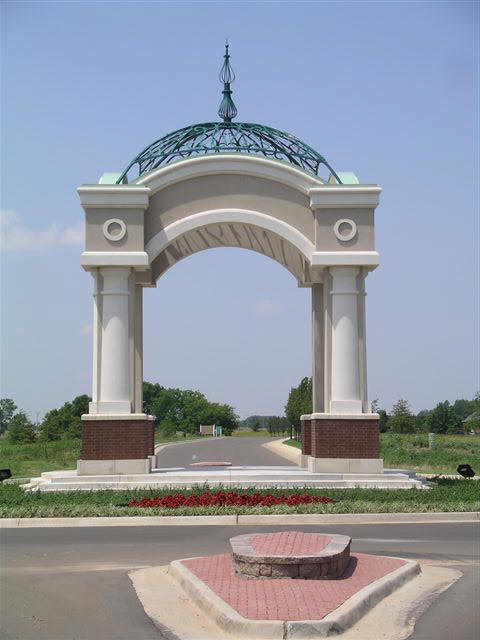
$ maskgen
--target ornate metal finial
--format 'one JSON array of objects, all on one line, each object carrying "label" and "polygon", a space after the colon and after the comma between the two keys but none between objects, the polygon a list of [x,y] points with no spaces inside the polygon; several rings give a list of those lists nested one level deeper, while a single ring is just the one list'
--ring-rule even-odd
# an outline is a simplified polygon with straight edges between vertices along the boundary
[{"label": "ornate metal finial", "polygon": [[228,39],[226,41],[225,48],[224,61],[219,76],[220,82],[222,82],[224,86],[223,93],[223,98],[219,107],[218,114],[226,123],[230,123],[237,114],[237,109],[231,97],[230,83],[235,80],[235,75],[229,61],[230,60]]}]

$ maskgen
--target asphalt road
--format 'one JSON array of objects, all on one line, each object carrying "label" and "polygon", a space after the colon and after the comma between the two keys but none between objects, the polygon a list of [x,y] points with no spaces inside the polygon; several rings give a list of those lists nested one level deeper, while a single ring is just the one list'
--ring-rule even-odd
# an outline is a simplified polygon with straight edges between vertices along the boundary
[{"label": "asphalt road", "polygon": [[[3,529],[2,534],[3,583],[1,596],[2,640],[170,640],[168,632],[160,633],[145,615],[127,575],[129,569],[165,564],[177,558],[226,552],[230,536],[253,531],[252,527],[214,526],[165,526],[158,527]],[[415,640],[478,640],[480,627],[478,604],[480,600],[478,556],[479,525],[472,523],[444,524],[397,524],[322,526],[321,530],[350,535],[354,539],[353,550],[429,560],[456,568],[463,572],[463,577],[431,606],[419,621],[411,638]],[[262,531],[296,529],[315,532],[316,527],[298,526],[254,527]]]},{"label": "asphalt road", "polygon": [[244,437],[224,437],[222,438],[207,438],[197,441],[169,445],[158,454],[157,461],[158,466],[165,467],[188,467],[189,464],[197,462],[214,461],[230,462],[234,465],[259,465],[263,466],[292,465],[292,462],[275,454],[261,445],[276,438]]}]

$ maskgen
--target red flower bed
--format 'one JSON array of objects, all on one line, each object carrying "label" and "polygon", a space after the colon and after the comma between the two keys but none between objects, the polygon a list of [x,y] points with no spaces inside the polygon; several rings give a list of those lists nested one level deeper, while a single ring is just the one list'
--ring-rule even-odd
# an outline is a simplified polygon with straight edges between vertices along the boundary
[{"label": "red flower bed", "polygon": [[271,506],[283,504],[291,506],[314,503],[332,503],[336,502],[334,499],[322,496],[316,496],[307,494],[273,495],[271,494],[263,495],[259,493],[247,494],[239,494],[234,491],[220,491],[213,493],[206,491],[204,493],[195,495],[184,495],[179,493],[163,497],[146,498],[139,500],[131,500],[127,505],[131,507],[163,507],[175,509],[181,507],[216,506]]}]

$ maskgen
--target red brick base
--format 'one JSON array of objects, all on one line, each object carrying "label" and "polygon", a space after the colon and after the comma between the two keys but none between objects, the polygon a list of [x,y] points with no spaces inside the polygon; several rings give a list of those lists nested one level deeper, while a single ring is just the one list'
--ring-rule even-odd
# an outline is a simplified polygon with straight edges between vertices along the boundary
[{"label": "red brick base", "polygon": [[82,460],[110,460],[133,459],[144,459],[154,454],[154,420],[123,420],[82,420]]},{"label": "red brick base", "polygon": [[[378,420],[370,419],[355,419],[327,418],[325,419],[314,419],[302,421],[302,454],[310,455],[316,458],[346,458],[350,459],[359,458],[372,459],[379,458],[379,427]],[[310,442],[308,442],[308,431],[310,431]]]},{"label": "red brick base", "polygon": [[303,420],[301,423],[301,443],[302,447],[301,448],[302,454],[307,455],[312,455],[311,440],[311,420]]}]

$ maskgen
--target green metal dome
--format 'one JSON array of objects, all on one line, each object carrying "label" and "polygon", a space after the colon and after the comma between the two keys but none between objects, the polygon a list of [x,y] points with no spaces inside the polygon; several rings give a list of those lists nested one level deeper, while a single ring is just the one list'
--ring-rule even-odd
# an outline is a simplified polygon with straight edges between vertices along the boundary
[{"label": "green metal dome", "polygon": [[201,155],[233,153],[260,155],[267,158],[288,163],[318,176],[322,166],[326,167],[340,184],[339,177],[323,156],[291,134],[263,125],[253,123],[231,122],[237,114],[237,109],[231,97],[230,83],[236,78],[229,61],[228,42],[224,57],[224,61],[219,77],[224,86],[223,97],[218,113],[224,122],[211,122],[192,125],[170,133],[149,145],[132,160],[116,182],[126,182],[131,171],[133,181],[151,171],[180,160]]},{"label": "green metal dome", "polygon": [[260,155],[270,159],[286,162],[317,175],[323,165],[341,182],[334,170],[321,155],[299,139],[292,135],[267,126],[251,123],[214,122],[189,126],[168,134],[150,145],[133,159],[117,181],[122,183],[133,168],[136,175],[133,180],[158,168],[186,158],[209,154],[230,153],[238,153]]}]

